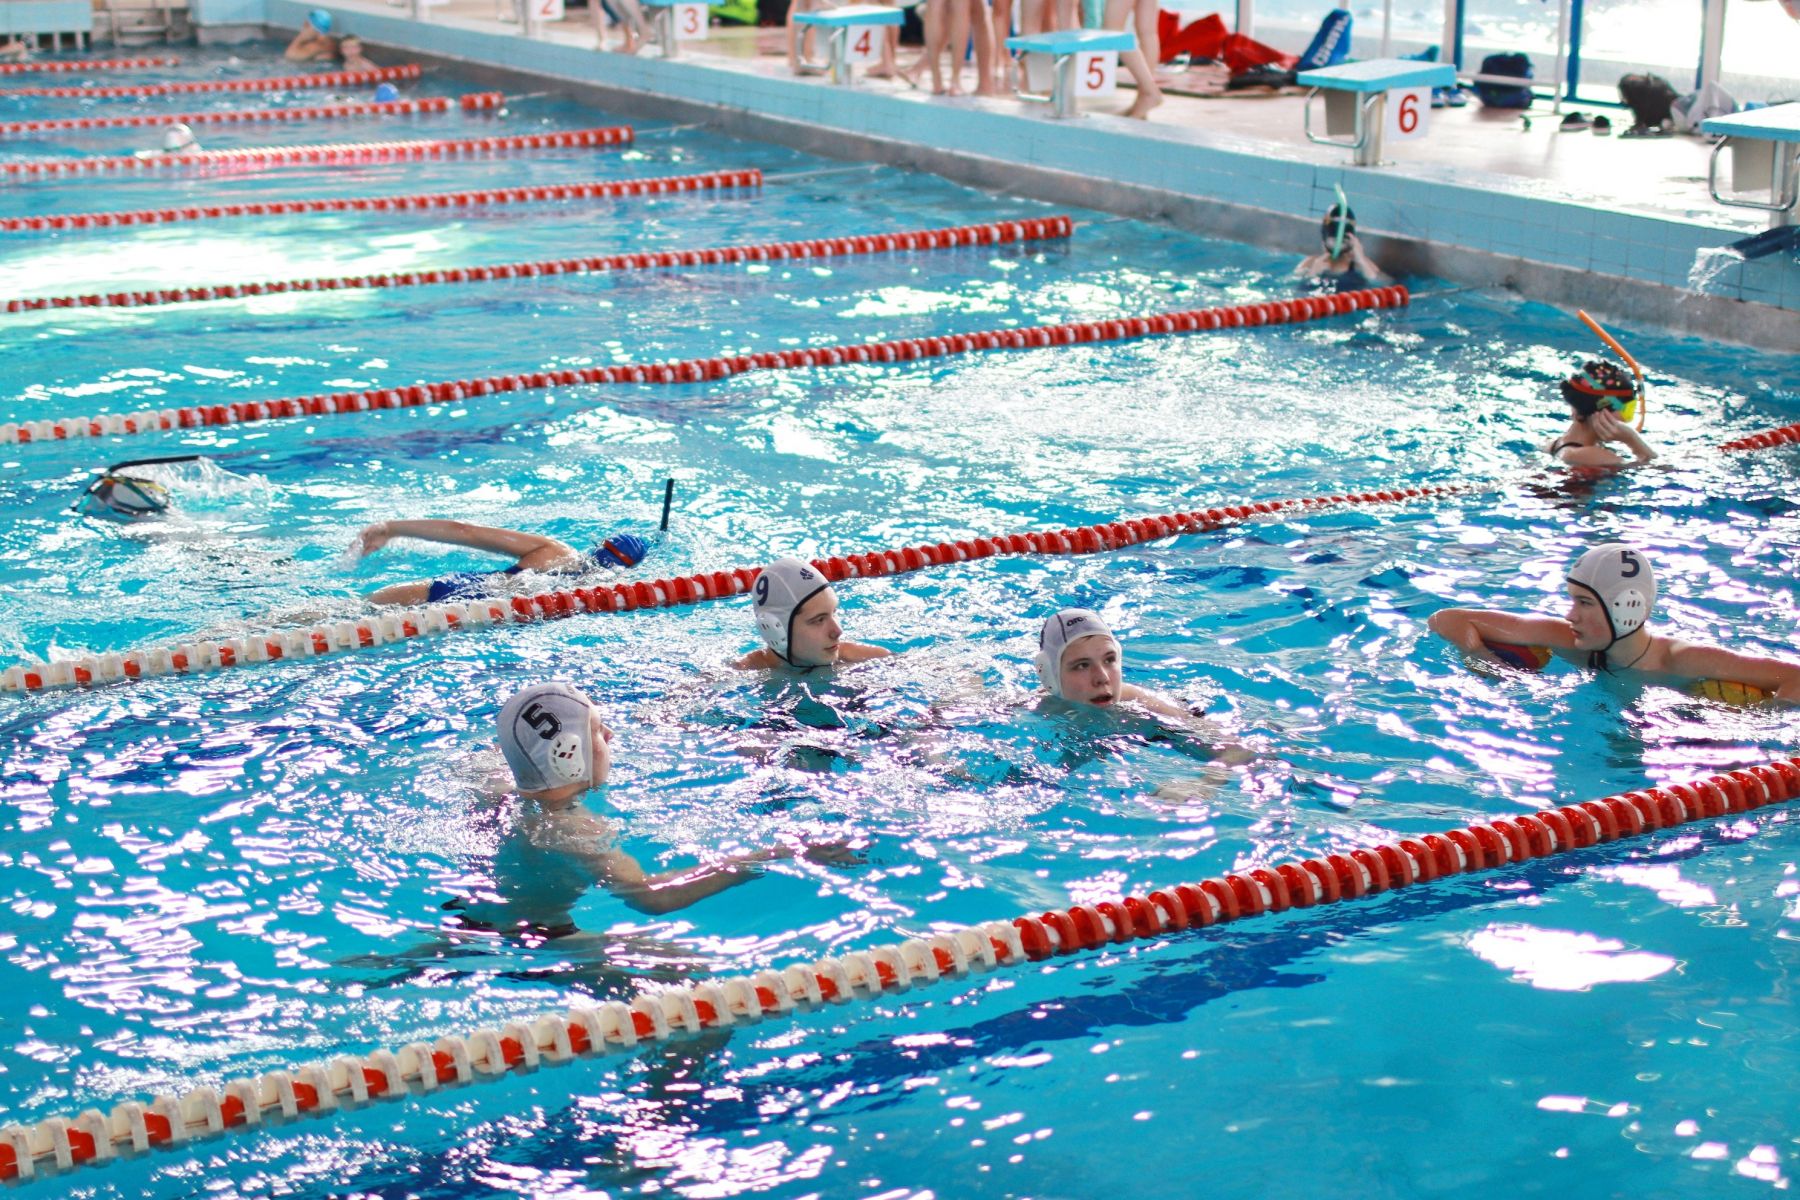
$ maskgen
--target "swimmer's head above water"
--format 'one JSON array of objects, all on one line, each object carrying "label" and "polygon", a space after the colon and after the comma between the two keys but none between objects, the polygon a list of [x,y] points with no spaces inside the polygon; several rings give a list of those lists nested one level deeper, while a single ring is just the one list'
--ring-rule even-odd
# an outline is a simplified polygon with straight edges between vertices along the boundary
[{"label": "swimmer's head above water", "polygon": [[611,766],[610,745],[612,734],[591,701],[572,685],[561,681],[530,685],[506,700],[497,719],[499,745],[521,794],[540,799],[563,799],[606,782]]},{"label": "swimmer's head above water", "polygon": [[1592,360],[1585,363],[1578,373],[1562,381],[1560,387],[1562,395],[1577,417],[1585,419],[1601,409],[1622,411],[1627,420],[1631,414],[1627,410],[1637,395],[1637,390],[1631,378],[1618,365],[1602,360]]},{"label": "swimmer's head above water", "polygon": [[1607,656],[1615,646],[1644,627],[1655,604],[1657,589],[1651,565],[1642,552],[1621,543],[1608,543],[1590,549],[1579,558],[1567,574],[1567,588],[1571,601],[1567,617],[1576,634],[1575,649],[1589,651],[1591,667],[1609,666]]},{"label": "swimmer's head above water", "polygon": [[838,661],[843,630],[837,618],[838,600],[826,579],[812,566],[794,558],[782,558],[764,567],[753,585],[755,623],[759,634],[771,652],[788,664],[802,669],[830,665]]},{"label": "swimmer's head above water", "polygon": [[1321,235],[1325,250],[1335,258],[1342,253],[1345,244],[1356,229],[1355,213],[1346,205],[1334,204],[1322,220]]},{"label": "swimmer's head above water", "polygon": [[1053,695],[1068,702],[1108,707],[1122,697],[1122,648],[1103,620],[1091,610],[1071,608],[1057,613],[1046,620],[1040,632],[1040,647],[1035,661],[1039,676]]}]

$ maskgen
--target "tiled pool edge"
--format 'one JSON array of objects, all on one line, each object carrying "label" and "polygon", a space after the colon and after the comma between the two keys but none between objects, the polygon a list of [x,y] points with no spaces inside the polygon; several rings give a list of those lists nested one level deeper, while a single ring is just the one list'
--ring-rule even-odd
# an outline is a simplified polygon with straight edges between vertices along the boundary
[{"label": "tiled pool edge", "polygon": [[[554,78],[611,110],[632,116],[703,123],[714,130],[837,158],[886,162],[931,172],[968,185],[1133,216],[1162,219],[1197,232],[1273,247],[1304,248],[1338,181],[1351,193],[1374,250],[1398,269],[1424,272],[1472,285],[1510,287],[1531,298],[1701,337],[1790,352],[1800,345],[1800,265],[1780,257],[1729,266],[1703,295],[1686,284],[1697,251],[1743,237],[1745,230],[1678,219],[1608,211],[1580,203],[1495,189],[1493,179],[1432,178],[1432,167],[1361,169],[1281,157],[1284,148],[1102,118],[1057,123],[1035,116],[767,76],[713,62],[621,56],[464,25],[415,23],[366,8],[343,9],[367,40],[501,79]],[[210,0],[223,18],[240,23],[257,10],[276,27],[296,28],[309,5],[298,0]]]}]

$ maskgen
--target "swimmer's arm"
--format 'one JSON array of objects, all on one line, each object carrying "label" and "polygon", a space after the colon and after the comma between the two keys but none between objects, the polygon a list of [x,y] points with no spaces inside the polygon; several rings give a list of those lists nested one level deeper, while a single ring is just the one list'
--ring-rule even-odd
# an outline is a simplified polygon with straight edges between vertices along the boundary
[{"label": "swimmer's arm", "polygon": [[862,856],[843,842],[799,846],[780,845],[749,853],[729,856],[716,862],[649,875],[635,858],[620,850],[610,850],[583,855],[595,869],[596,882],[634,909],[653,916],[672,912],[763,875],[762,864],[799,856],[818,863],[845,865],[863,862]]},{"label": "swimmer's arm", "polygon": [[1160,717],[1168,718],[1183,729],[1207,738],[1213,762],[1229,766],[1242,765],[1257,760],[1255,752],[1230,739],[1230,735],[1215,722],[1193,713],[1171,698],[1134,684],[1124,684],[1121,689],[1120,699],[1125,702],[1134,703]]},{"label": "swimmer's arm", "polygon": [[1646,463],[1655,458],[1655,452],[1632,426],[1622,420],[1613,412],[1602,410],[1595,413],[1592,419],[1596,433],[1605,440],[1622,442],[1630,449],[1637,463]]},{"label": "swimmer's arm", "polygon": [[1353,265],[1371,284],[1382,284],[1391,282],[1390,278],[1369,258],[1357,235],[1349,234],[1346,240],[1351,252]]},{"label": "swimmer's arm", "polygon": [[393,539],[404,537],[466,547],[516,558],[516,566],[527,569],[545,569],[579,557],[573,549],[554,539],[528,532],[479,525],[455,520],[423,519],[383,521],[365,528],[359,536],[363,554],[370,554],[380,549]]},{"label": "swimmer's arm", "polygon": [[1578,467],[1599,467],[1606,468],[1624,466],[1625,460],[1603,444],[1565,446],[1559,451],[1557,457],[1565,464]]},{"label": "swimmer's arm", "polygon": [[1547,647],[1554,650],[1573,651],[1575,640],[1573,628],[1565,621],[1558,618],[1483,610],[1451,608],[1437,611],[1428,620],[1429,629],[1473,657],[1486,661],[1500,661],[1487,648],[1488,642]]},{"label": "swimmer's arm", "polygon": [[1692,679],[1714,679],[1745,684],[1759,689],[1782,701],[1800,703],[1800,665],[1760,655],[1743,654],[1718,647],[1678,641],[1672,648],[1667,661],[1668,672]]},{"label": "swimmer's arm", "polygon": [[881,646],[847,641],[841,641],[839,647],[840,662],[853,663],[892,656],[893,652]]},{"label": "swimmer's arm", "polygon": [[1296,267],[1295,274],[1304,277],[1315,277],[1321,274],[1328,267],[1330,260],[1328,255],[1322,254],[1305,257]]}]

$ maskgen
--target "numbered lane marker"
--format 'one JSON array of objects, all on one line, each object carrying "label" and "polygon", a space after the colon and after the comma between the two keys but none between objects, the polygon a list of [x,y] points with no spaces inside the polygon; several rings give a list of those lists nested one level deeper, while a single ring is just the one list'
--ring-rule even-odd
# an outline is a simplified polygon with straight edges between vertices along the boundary
[{"label": "numbered lane marker", "polygon": [[846,30],[846,61],[851,64],[864,66],[876,63],[880,60],[884,27],[870,26],[859,26]]},{"label": "numbered lane marker", "polygon": [[1076,71],[1077,90],[1084,96],[1110,96],[1116,93],[1118,57],[1116,51],[1091,51],[1081,53],[1077,56]]},{"label": "numbered lane marker", "polygon": [[1398,88],[1386,92],[1384,127],[1385,140],[1391,141],[1415,139],[1424,136],[1426,131],[1430,88]]},{"label": "numbered lane marker", "polygon": [[705,40],[708,32],[708,5],[697,3],[683,3],[675,6],[674,22],[676,40],[681,41]]}]

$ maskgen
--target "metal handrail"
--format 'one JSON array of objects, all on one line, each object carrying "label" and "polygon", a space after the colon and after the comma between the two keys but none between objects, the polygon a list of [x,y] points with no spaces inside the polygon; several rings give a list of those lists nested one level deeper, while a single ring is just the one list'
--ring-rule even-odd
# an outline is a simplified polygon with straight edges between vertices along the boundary
[{"label": "metal handrail", "polygon": [[1730,198],[1720,195],[1717,186],[1717,163],[1721,151],[1732,143],[1728,135],[1713,146],[1709,160],[1708,187],[1712,200],[1723,206],[1779,213],[1792,211],[1800,201],[1800,169],[1796,169],[1793,151],[1785,150],[1780,142],[1774,145],[1775,167],[1784,184],[1780,194],[1774,191],[1775,174],[1771,178],[1772,201],[1767,203],[1751,200]]},{"label": "metal handrail", "polygon": [[1374,92],[1363,97],[1356,107],[1354,121],[1355,139],[1349,143],[1315,135],[1311,128],[1312,101],[1325,89],[1315,87],[1309,91],[1303,110],[1303,126],[1305,134],[1309,141],[1318,144],[1353,150],[1361,150],[1369,140],[1370,124],[1365,117],[1372,106],[1384,98],[1384,93]]}]

